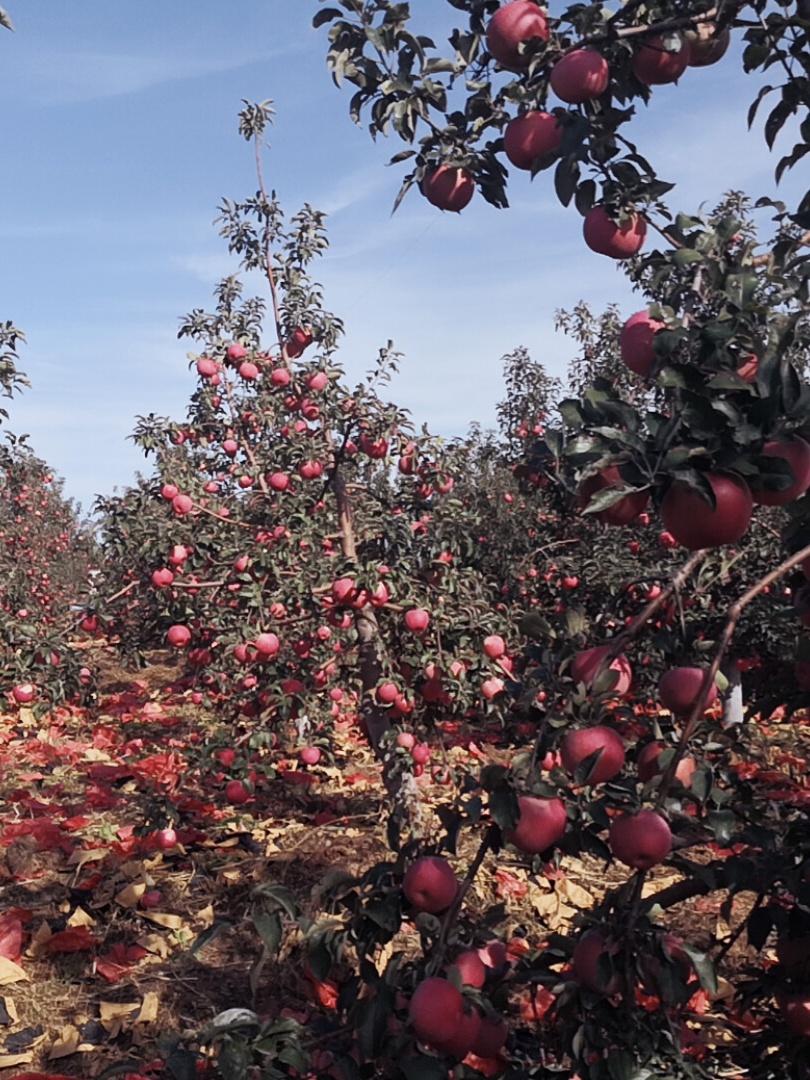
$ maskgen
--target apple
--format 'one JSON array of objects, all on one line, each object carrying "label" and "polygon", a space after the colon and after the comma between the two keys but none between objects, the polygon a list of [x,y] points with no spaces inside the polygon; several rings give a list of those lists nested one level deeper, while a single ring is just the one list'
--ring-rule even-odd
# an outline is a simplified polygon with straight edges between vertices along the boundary
[{"label": "apple", "polygon": [[560,750],[563,767],[573,777],[582,762],[598,752],[599,756],[592,766],[584,782],[590,785],[602,783],[611,779],[620,773],[624,765],[625,755],[624,743],[620,735],[613,729],[603,725],[567,732],[561,743]]},{"label": "apple", "polygon": [[308,389],[318,392],[324,390],[328,385],[329,381],[329,377],[325,371],[317,371],[308,376],[306,382]]},{"label": "apple", "polygon": [[482,961],[486,967],[496,969],[501,967],[507,963],[509,959],[508,951],[506,946],[501,940],[493,938],[478,949],[478,954]]},{"label": "apple", "polygon": [[766,442],[760,453],[765,456],[780,458],[788,463],[793,471],[794,481],[787,489],[780,491],[770,491],[758,486],[756,477],[750,483],[754,503],[771,506],[783,506],[801,497],[810,486],[810,444],[798,436],[783,436]]},{"label": "apple", "polygon": [[385,682],[377,686],[376,693],[376,697],[381,704],[388,705],[393,704],[399,694],[399,689],[395,683],[389,682]]},{"label": "apple", "polygon": [[191,640],[191,633],[187,626],[176,624],[169,628],[167,635],[167,639],[172,646],[176,648],[185,648]]},{"label": "apple", "polygon": [[671,33],[667,35],[667,41],[677,37],[679,47],[674,51],[665,44],[664,35],[657,35],[642,43],[633,56],[632,67],[633,73],[638,80],[646,85],[662,85],[676,82],[684,72],[688,64],[690,53],[682,34],[675,35]]},{"label": "apple", "polygon": [[603,205],[592,207],[585,217],[583,227],[583,234],[587,246],[597,253],[616,259],[625,259],[637,254],[643,246],[647,230],[647,222],[642,214],[633,211],[621,222],[614,221]]},{"label": "apple", "polygon": [[655,335],[659,330],[665,329],[665,323],[650,318],[645,310],[634,314],[623,324],[619,341],[622,359],[626,366],[633,372],[645,378],[649,377],[651,370],[657,359],[653,343]]},{"label": "apple", "polygon": [[336,604],[343,606],[349,606],[356,595],[356,581],[352,578],[344,577],[334,581],[331,586],[331,597]]},{"label": "apple", "polygon": [[228,782],[225,787],[225,796],[228,803],[232,805],[240,805],[245,803],[250,800],[251,796],[244,783],[241,780],[235,779]]},{"label": "apple", "polygon": [[313,746],[306,746],[300,752],[300,760],[307,765],[316,765],[321,759],[322,753],[319,747]]},{"label": "apple", "polygon": [[280,648],[280,640],[276,634],[272,632],[264,632],[257,635],[254,644],[260,659],[265,660],[276,656]]},{"label": "apple", "polygon": [[290,479],[289,475],[283,472],[275,472],[268,475],[267,480],[268,485],[273,491],[283,492],[289,487]]},{"label": "apple", "polygon": [[418,1039],[431,1046],[444,1041],[448,1035],[458,1029],[464,1019],[464,1002],[461,992],[447,980],[439,977],[431,977],[420,983],[411,998],[409,1005],[409,1021]]},{"label": "apple", "polygon": [[526,854],[535,855],[541,853],[558,842],[564,834],[567,821],[566,807],[561,799],[530,796],[519,796],[518,801],[520,817],[514,829],[506,832],[505,836],[507,840]]},{"label": "apple", "polygon": [[217,361],[211,358],[205,357],[200,357],[196,364],[197,371],[202,377],[209,378],[217,374],[219,370],[219,365]]},{"label": "apple", "polygon": [[442,856],[422,856],[414,861],[405,873],[402,885],[402,893],[415,911],[437,914],[446,910],[456,898],[459,886],[454,870],[446,858]]},{"label": "apple", "polygon": [[253,363],[245,360],[239,367],[238,370],[240,377],[246,381],[253,381],[257,379],[259,375],[259,367]]},{"label": "apple", "polygon": [[240,361],[248,355],[248,351],[246,347],[239,343],[233,343],[227,347],[227,357],[229,361],[234,362]]},{"label": "apple", "polygon": [[460,952],[452,962],[451,966],[455,966],[458,970],[463,984],[472,986],[478,989],[482,988],[485,982],[487,969],[476,950],[468,949]]},{"label": "apple", "polygon": [[556,116],[546,112],[532,110],[517,116],[508,123],[504,133],[504,150],[507,158],[514,167],[523,170],[531,170],[536,160],[544,157],[560,146],[563,135],[563,129]]},{"label": "apple", "polygon": [[729,473],[705,473],[705,478],[714,493],[717,506],[713,509],[700,493],[683,481],[675,480],[670,486],[661,504],[661,516],[665,527],[680,544],[690,550],[715,547],[740,540],[749,527],[753,506],[751,491],[746,482],[738,475]]},{"label": "apple", "polygon": [[530,66],[531,56],[520,51],[520,46],[526,44],[536,37],[546,42],[549,38],[549,30],[545,13],[531,0],[511,0],[494,13],[487,26],[486,37],[487,49],[494,59],[505,69],[517,72],[524,70]]},{"label": "apple", "polygon": [[[660,741],[653,741],[645,745],[638,754],[637,763],[638,779],[645,784],[655,777],[663,774],[664,768],[660,760],[663,754],[668,748],[666,744]],[[686,755],[679,761],[674,777],[686,788],[691,786],[692,778],[697,766],[695,759],[690,755]]]},{"label": "apple", "polygon": [[173,583],[174,575],[170,568],[164,567],[155,570],[151,576],[151,580],[154,586],[160,589],[168,587]]},{"label": "apple", "polygon": [[397,734],[396,741],[396,746],[406,749],[413,749],[416,741],[413,733],[405,731],[402,731]]},{"label": "apple", "polygon": [[572,956],[572,973],[575,980],[579,985],[597,994],[612,995],[618,990],[620,981],[619,973],[613,969],[606,983],[602,975],[602,957],[614,958],[618,952],[617,946],[608,944],[608,940],[602,931],[594,928],[585,932],[578,940]]},{"label": "apple", "polygon": [[431,204],[444,211],[459,212],[469,204],[475,191],[475,182],[473,176],[467,169],[446,164],[441,164],[430,172],[423,180],[420,186],[423,194]]},{"label": "apple", "polygon": [[430,614],[427,610],[417,608],[408,610],[404,614],[404,622],[407,629],[414,633],[420,634],[426,631],[430,622]]},{"label": "apple", "polygon": [[707,66],[717,63],[725,54],[729,46],[731,38],[730,31],[727,26],[718,32],[715,24],[710,22],[703,22],[685,31],[684,35],[688,54],[688,67],[700,67]]},{"label": "apple", "polygon": [[157,831],[155,835],[156,842],[158,847],[163,850],[167,850],[176,846],[178,842],[178,836],[175,828],[167,827]]},{"label": "apple", "polygon": [[[571,667],[571,675],[576,683],[583,682],[588,688],[594,682],[610,649],[610,645],[604,645],[591,648],[577,653],[573,660]],[[623,696],[629,691],[632,681],[632,670],[626,656],[621,654],[611,661],[609,669],[618,672],[618,678],[610,693],[618,696]]]},{"label": "apple", "polygon": [[[495,1058],[499,1054],[503,1047],[509,1032],[508,1024],[502,1019],[483,1015],[479,1032],[470,1049],[471,1053],[480,1058],[487,1059]],[[502,1066],[498,1070],[499,1074],[502,1070]]]},{"label": "apple", "polygon": [[481,689],[482,697],[487,701],[491,701],[505,690],[505,684],[503,680],[497,677],[493,677],[483,681],[481,685]]},{"label": "apple", "polygon": [[165,483],[161,489],[161,497],[171,502],[179,493],[177,488],[174,484]]},{"label": "apple", "polygon": [[[696,702],[702,686],[705,672],[701,667],[677,667],[669,670],[661,676],[658,686],[659,697],[665,708],[677,716],[690,713]],[[716,701],[718,694],[716,683],[712,682],[705,704],[706,710]]]},{"label": "apple", "polygon": [[795,1034],[806,1038],[810,1033],[810,990],[802,990],[791,994],[777,993],[777,1000],[781,1014],[789,1030]]},{"label": "apple", "polygon": [[415,763],[419,765],[425,765],[430,758],[431,754],[430,747],[425,743],[417,743],[412,750],[412,758]]},{"label": "apple", "polygon": [[622,813],[613,819],[609,829],[608,842],[614,857],[626,865],[637,870],[647,870],[663,862],[670,853],[672,845],[672,837],[670,827],[662,815],[655,811],[643,808],[636,814]]},{"label": "apple", "polygon": [[[605,524],[617,527],[629,524],[644,510],[649,501],[649,492],[630,489],[628,494],[609,507],[590,516]],[[603,469],[598,473],[583,480],[578,489],[577,504],[580,512],[584,511],[595,494],[606,488],[620,488],[626,485],[617,465],[611,465]]]},{"label": "apple", "polygon": [[550,78],[551,89],[563,101],[570,104],[578,104],[600,97],[605,91],[609,82],[609,65],[603,56],[594,49],[580,48],[569,52],[559,60],[552,70]]},{"label": "apple", "polygon": [[506,651],[506,644],[503,638],[498,635],[490,635],[484,639],[483,646],[483,651],[486,656],[491,659],[497,659],[503,656]]},{"label": "apple", "polygon": [[193,505],[192,499],[187,494],[177,494],[172,500],[172,504],[175,514],[179,516],[184,516],[191,512]]},{"label": "apple", "polygon": [[36,687],[31,683],[22,683],[14,686],[12,690],[12,695],[15,701],[19,704],[28,704],[36,698]]},{"label": "apple", "polygon": [[441,1041],[436,1041],[432,1044],[435,1049],[442,1053],[450,1055],[458,1060],[464,1059],[471,1050],[479,1036],[482,1022],[482,1015],[476,1007],[465,1001],[463,1015],[457,1028],[449,1030]]}]

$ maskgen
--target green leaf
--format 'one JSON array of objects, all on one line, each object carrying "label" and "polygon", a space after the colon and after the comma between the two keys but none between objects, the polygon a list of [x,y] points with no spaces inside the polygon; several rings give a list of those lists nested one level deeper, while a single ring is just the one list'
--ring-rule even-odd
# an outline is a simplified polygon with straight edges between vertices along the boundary
[{"label": "green leaf", "polygon": [[557,196],[564,207],[569,205],[576,191],[580,176],[580,169],[576,161],[569,158],[563,158],[559,162],[555,171],[554,183]]},{"label": "green leaf", "polygon": [[447,1069],[440,1057],[429,1057],[425,1055],[417,1055],[400,1061],[399,1066],[404,1075],[406,1080],[447,1080]]},{"label": "green leaf", "polygon": [[313,18],[312,22],[313,28],[317,29],[326,23],[338,18],[342,18],[342,13],[339,9],[333,8],[326,8],[316,14]]},{"label": "green leaf", "polygon": [[737,817],[733,812],[724,810],[718,811],[710,811],[708,814],[708,823],[713,832],[715,840],[718,844],[726,845],[734,833],[737,823]]},{"label": "green leaf", "polygon": [[716,995],[718,990],[717,975],[712,961],[703,953],[684,941],[681,946],[691,960],[699,979],[701,988],[711,995]]},{"label": "green leaf", "polygon": [[253,911],[253,921],[257,931],[271,954],[275,954],[280,946],[283,934],[281,919],[278,912],[271,913],[261,910]]}]

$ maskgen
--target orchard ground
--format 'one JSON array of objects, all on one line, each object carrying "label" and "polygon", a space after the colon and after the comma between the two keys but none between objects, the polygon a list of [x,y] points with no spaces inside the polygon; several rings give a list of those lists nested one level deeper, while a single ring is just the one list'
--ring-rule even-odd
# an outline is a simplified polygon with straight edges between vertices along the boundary
[{"label": "orchard ground", "polygon": [[[171,653],[153,654],[150,666],[133,676],[95,644],[101,677],[97,699],[84,706],[61,707],[38,722],[27,708],[4,713],[0,727],[3,809],[0,825],[5,912],[0,922],[0,1071],[9,1076],[36,1070],[50,1076],[97,1077],[119,1065],[123,1075],[154,1077],[191,1075],[202,1032],[219,1013],[241,1007],[265,1017],[289,1017],[299,1022],[316,1044],[332,1044],[336,1000],[350,968],[337,964],[325,980],[309,974],[299,939],[257,969],[262,947],[253,919],[256,887],[272,883],[286,888],[314,920],[321,914],[318,889],[337,871],[359,877],[373,864],[390,857],[383,826],[387,798],[379,765],[358,726],[344,722],[335,735],[335,761],[309,768],[300,764],[294,729],[288,741],[250,754],[248,731],[218,726],[190,701],[190,682]],[[502,915],[497,931],[516,965],[543,947],[550,934],[569,931],[576,918],[631,873],[588,856],[535,867],[516,850],[489,854],[466,899],[461,922],[473,927],[493,907]],[[771,948],[758,953],[739,933],[755,902],[754,893],[738,893],[729,913],[722,892],[678,904],[664,913],[663,926],[699,949],[714,949],[720,978],[715,998],[698,989],[685,1011],[687,1047],[707,1067],[727,1067],[747,1051],[741,1036],[769,1018],[749,1015],[730,984],[776,962]],[[810,728],[803,717],[781,725],[777,716],[765,725],[747,763],[752,798],[807,805]],[[456,722],[438,726],[431,759],[439,780],[427,769],[420,782],[420,799],[435,813],[456,794],[456,786],[439,781],[513,756],[498,723],[468,728]],[[554,997],[541,987],[533,1004],[530,989],[516,981],[510,994],[509,1027],[541,1028]],[[254,793],[245,805],[230,806],[224,794],[227,782],[254,770]],[[418,957],[419,936],[406,911],[395,946]],[[676,870],[661,867],[650,876],[646,889],[657,893],[682,879]],[[474,856],[475,840],[464,832],[453,862],[464,867]],[[196,1075],[222,1075],[204,1050]],[[331,1060],[321,1052],[310,1075],[327,1075]],[[714,844],[706,860],[722,852]]]}]

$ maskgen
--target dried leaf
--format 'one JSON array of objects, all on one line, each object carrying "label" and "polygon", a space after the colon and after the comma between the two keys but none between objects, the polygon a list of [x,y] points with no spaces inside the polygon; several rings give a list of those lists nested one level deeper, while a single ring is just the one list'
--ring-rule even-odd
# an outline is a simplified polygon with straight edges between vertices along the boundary
[{"label": "dried leaf", "polygon": [[159,997],[157,993],[153,992],[149,992],[145,994],[143,1002],[138,1018],[138,1023],[152,1023],[157,1021],[159,1010]]},{"label": "dried leaf", "polygon": [[82,908],[78,906],[67,921],[67,927],[90,927],[96,925],[96,921]]},{"label": "dried leaf", "polygon": [[30,981],[27,973],[15,962],[4,957],[0,957],[0,985],[7,985],[22,981]]},{"label": "dried leaf", "polygon": [[115,896],[115,902],[124,908],[131,909],[137,907],[141,898],[147,890],[146,882],[141,881],[130,883]]},{"label": "dried leaf", "polygon": [[160,926],[173,930],[182,930],[185,926],[184,920],[178,915],[168,913],[152,912],[144,912],[143,917]]},{"label": "dried leaf", "polygon": [[[29,1051],[24,1053],[13,1055],[7,1055],[0,1053],[0,1069],[8,1068],[23,1064],[30,1063],[34,1058],[33,1052]],[[58,1078],[47,1077],[47,1080],[58,1080]],[[43,1080],[46,1080],[46,1074],[42,1074]]]},{"label": "dried leaf", "polygon": [[72,1055],[77,1052],[81,1041],[78,1029],[72,1025],[64,1025],[62,1029],[52,1045],[48,1055],[48,1060],[54,1060]]}]

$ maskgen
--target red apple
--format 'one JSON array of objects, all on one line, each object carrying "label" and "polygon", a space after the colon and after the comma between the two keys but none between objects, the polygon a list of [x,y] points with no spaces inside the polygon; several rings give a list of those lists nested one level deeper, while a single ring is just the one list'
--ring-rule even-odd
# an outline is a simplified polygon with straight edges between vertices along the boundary
[{"label": "red apple", "polygon": [[312,746],[308,746],[301,749],[300,754],[300,760],[307,765],[316,765],[321,759],[322,753],[319,747]]},{"label": "red apple", "polygon": [[276,634],[271,632],[264,632],[257,635],[254,644],[260,659],[265,660],[276,656],[280,648],[280,640]]},{"label": "red apple", "polygon": [[[697,667],[676,667],[665,672],[659,680],[658,689],[659,697],[665,708],[676,715],[684,715],[690,713],[696,702],[704,679],[704,669]],[[712,681],[705,705],[706,710],[716,701],[718,692],[716,684]]]},{"label": "red apple", "polygon": [[457,896],[459,884],[454,871],[447,859],[442,856],[422,856],[414,861],[405,873],[402,885],[403,894],[415,911],[437,914],[446,910],[453,902]]},{"label": "red apple", "polygon": [[36,687],[31,683],[22,683],[14,686],[12,690],[12,695],[15,701],[19,704],[28,704],[36,698]]},{"label": "red apple", "polygon": [[[592,515],[597,520],[608,525],[618,527],[630,524],[646,507],[649,501],[649,492],[630,489],[628,493],[611,506]],[[587,478],[580,484],[577,495],[577,502],[580,512],[584,511],[595,494],[606,488],[621,488],[626,485],[620,473],[618,466],[612,465],[603,469],[598,473]]]},{"label": "red apple", "polygon": [[626,865],[637,870],[647,870],[663,862],[671,852],[672,840],[671,830],[667,822],[657,811],[643,809],[634,815],[623,813],[613,819],[609,831],[608,842],[614,857]]},{"label": "red apple", "polygon": [[714,493],[716,504],[714,509],[699,493],[683,481],[675,480],[668,489],[661,506],[661,517],[666,528],[680,544],[690,550],[714,547],[740,540],[749,527],[753,506],[751,491],[746,482],[736,474],[706,473],[705,477]]},{"label": "red apple", "polygon": [[178,648],[183,648],[187,646],[191,640],[191,633],[187,626],[176,624],[169,628],[167,635],[167,639],[172,646]]},{"label": "red apple", "polygon": [[[504,1020],[488,1016],[482,1016],[480,1030],[470,1049],[471,1053],[482,1059],[493,1059],[499,1054],[505,1042],[509,1032],[508,1026]],[[502,1066],[498,1068],[498,1073],[503,1071]],[[495,1075],[495,1073],[488,1073],[485,1075]]]},{"label": "red apple", "polygon": [[615,222],[608,213],[604,206],[599,205],[592,208],[584,217],[583,234],[587,246],[597,253],[616,259],[625,259],[637,254],[643,246],[647,230],[647,221],[639,212],[632,212],[621,222]]},{"label": "red apple", "polygon": [[690,53],[682,34],[673,35],[669,34],[667,38],[677,37],[680,48],[673,52],[666,47],[664,35],[656,35],[640,45],[633,57],[632,66],[633,73],[639,81],[647,85],[662,85],[676,82],[687,68]]},{"label": "red apple", "polygon": [[593,49],[583,48],[574,50],[561,58],[552,70],[550,80],[551,88],[560,99],[570,104],[580,104],[586,101],[595,99],[604,93],[608,85],[610,73],[608,63],[602,55]]},{"label": "red apple", "polygon": [[810,990],[802,990],[791,994],[777,993],[777,1000],[781,1014],[789,1030],[795,1034],[805,1037],[810,1036]]},{"label": "red apple", "polygon": [[718,32],[715,23],[705,22],[686,30],[684,35],[688,53],[688,67],[700,67],[707,66],[717,63],[725,54],[729,46],[731,38],[730,31],[728,27]]},{"label": "red apple", "polygon": [[630,370],[644,378],[648,378],[657,358],[653,343],[655,335],[658,331],[665,328],[665,323],[650,318],[645,310],[634,314],[625,322],[620,335],[620,348],[623,362]]},{"label": "red apple", "polygon": [[248,351],[244,345],[237,343],[233,343],[227,347],[227,357],[229,361],[234,362],[244,359],[248,355]]},{"label": "red apple", "polygon": [[493,677],[483,681],[481,685],[481,689],[482,697],[487,701],[491,701],[505,690],[505,684],[503,680],[497,677]]},{"label": "red apple", "polygon": [[249,801],[251,797],[250,793],[241,780],[235,779],[228,782],[225,787],[225,796],[228,803],[232,805],[240,805]]},{"label": "red apple", "polygon": [[442,164],[428,174],[421,183],[421,191],[431,204],[444,211],[459,212],[469,204],[475,191],[475,182],[473,176],[467,169],[446,164]]},{"label": "red apple", "polygon": [[608,945],[608,940],[600,930],[594,928],[585,932],[578,940],[572,956],[572,974],[578,984],[595,993],[606,995],[616,994],[620,981],[619,973],[613,970],[606,983],[601,975],[602,957],[615,957],[619,951],[616,945]]},{"label": "red apple", "polygon": [[596,753],[599,755],[584,782],[590,785],[602,783],[613,778],[621,772],[625,761],[624,743],[620,735],[613,729],[600,724],[595,726],[568,732],[563,739],[560,746],[563,767],[573,777],[582,762]]},{"label": "red apple", "polygon": [[404,614],[404,621],[405,625],[409,631],[420,634],[426,631],[430,622],[430,614],[427,610],[417,608],[408,610]]},{"label": "red apple", "polygon": [[485,982],[487,969],[476,950],[468,949],[460,952],[452,962],[451,966],[458,968],[463,984],[472,986],[478,989],[482,988]]},{"label": "red apple", "polygon": [[[645,745],[639,753],[637,761],[637,771],[639,780],[643,783],[647,783],[656,776],[663,775],[664,767],[661,763],[661,757],[668,748],[664,742],[654,741]],[[690,755],[686,755],[679,761],[674,777],[686,788],[691,786],[692,778],[697,766],[695,759]]]},{"label": "red apple", "polygon": [[542,111],[528,111],[511,120],[507,125],[504,135],[504,148],[507,159],[517,168],[523,170],[531,170],[535,161],[545,156],[560,146],[563,135],[563,129],[556,116]]},{"label": "red apple", "polygon": [[766,442],[760,453],[765,456],[780,458],[788,463],[793,471],[794,481],[787,489],[780,491],[770,491],[758,486],[755,477],[750,483],[754,503],[772,506],[783,506],[801,497],[810,486],[810,444],[798,436],[783,436]]},{"label": "red apple", "polygon": [[175,514],[179,516],[184,516],[190,513],[193,508],[193,501],[187,494],[177,494],[172,500],[172,504]]},{"label": "red apple", "polygon": [[458,1029],[464,1017],[464,1002],[461,992],[444,978],[432,977],[421,982],[414,992],[409,1004],[409,1021],[418,1039],[427,1044],[432,1046],[446,1039],[448,1035]]},{"label": "red apple", "polygon": [[546,16],[533,0],[512,0],[502,7],[492,16],[487,27],[486,37],[487,49],[492,56],[502,67],[512,71],[520,71],[530,67],[531,55],[520,52],[520,47],[535,38],[545,41],[549,39],[549,31]]},{"label": "red apple", "polygon": [[[576,683],[583,682],[588,688],[594,682],[610,649],[610,645],[603,645],[579,652],[574,658],[570,669],[572,677]],[[610,670],[618,672],[618,678],[610,693],[618,696],[623,696],[629,691],[632,681],[632,670],[627,657],[621,654],[610,663]]]},{"label": "red apple", "polygon": [[506,651],[506,644],[503,638],[498,635],[490,635],[484,639],[483,646],[483,651],[486,656],[491,659],[497,659],[503,656]]},{"label": "red apple", "polygon": [[174,573],[169,569],[165,567],[154,571],[151,576],[151,581],[156,588],[165,588],[171,585],[174,579]]},{"label": "red apple", "polygon": [[527,854],[536,855],[546,850],[558,842],[564,833],[567,821],[566,807],[562,799],[519,796],[518,801],[521,816],[515,828],[505,833],[506,839],[516,847]]}]

